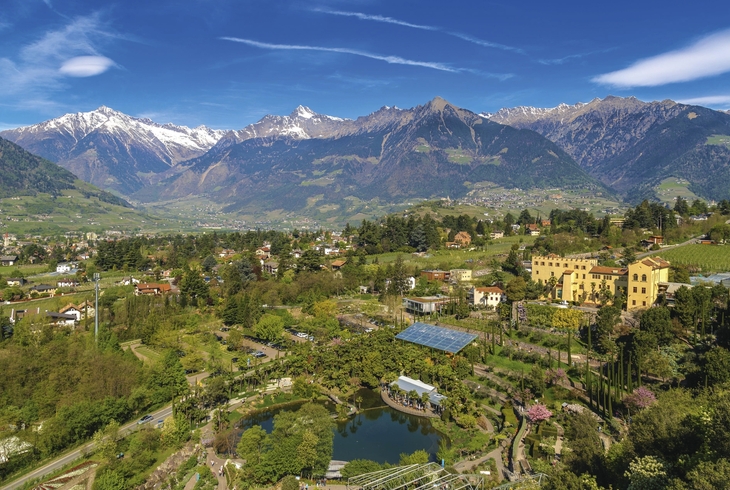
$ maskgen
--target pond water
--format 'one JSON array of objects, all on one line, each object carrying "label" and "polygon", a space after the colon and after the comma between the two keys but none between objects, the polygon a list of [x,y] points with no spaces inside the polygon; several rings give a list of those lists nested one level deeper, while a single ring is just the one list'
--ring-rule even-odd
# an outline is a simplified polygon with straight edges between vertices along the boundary
[{"label": "pond water", "polygon": [[[435,430],[427,418],[413,416],[394,410],[383,404],[379,393],[371,390],[360,390],[356,395],[362,397],[361,412],[345,421],[338,422],[334,430],[333,453],[333,460],[350,461],[354,459],[368,459],[382,463],[386,462],[397,464],[401,453],[411,453],[422,449],[429,453],[432,460],[436,462],[436,454],[442,435]],[[282,410],[296,410],[302,403],[293,404],[258,413],[241,421],[240,426],[244,430],[254,425],[259,425],[269,433],[273,428],[273,417]],[[334,412],[334,404],[326,403],[327,408]]]}]

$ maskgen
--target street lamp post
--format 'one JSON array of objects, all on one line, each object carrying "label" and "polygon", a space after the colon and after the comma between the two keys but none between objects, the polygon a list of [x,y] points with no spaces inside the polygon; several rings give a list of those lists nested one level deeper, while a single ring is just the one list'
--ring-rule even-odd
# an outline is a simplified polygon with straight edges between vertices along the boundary
[{"label": "street lamp post", "polygon": [[98,301],[99,293],[99,287],[100,273],[94,273],[93,278],[95,285],[95,342],[99,343],[98,342],[99,315]]}]

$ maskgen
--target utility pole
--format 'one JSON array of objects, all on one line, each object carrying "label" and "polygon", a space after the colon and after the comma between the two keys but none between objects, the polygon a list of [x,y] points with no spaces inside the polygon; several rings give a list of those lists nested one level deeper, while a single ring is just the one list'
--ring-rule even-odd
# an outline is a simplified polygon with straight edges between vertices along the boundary
[{"label": "utility pole", "polygon": [[98,303],[99,291],[99,287],[100,273],[94,273],[93,278],[95,285],[95,341],[98,345],[98,339],[99,317],[99,310]]}]

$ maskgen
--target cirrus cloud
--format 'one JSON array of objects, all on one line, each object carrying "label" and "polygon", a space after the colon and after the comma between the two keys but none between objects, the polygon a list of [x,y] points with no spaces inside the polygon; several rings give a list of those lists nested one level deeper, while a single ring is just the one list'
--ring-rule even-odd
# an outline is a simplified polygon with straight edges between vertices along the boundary
[{"label": "cirrus cloud", "polygon": [[64,62],[59,70],[61,74],[73,77],[88,77],[101,74],[116,64],[110,59],[103,56],[78,56],[70,59]]},{"label": "cirrus cloud", "polygon": [[641,60],[624,69],[600,75],[592,79],[594,82],[623,88],[656,86],[680,82],[685,82],[722,74],[730,71],[730,29],[704,37],[687,47]]},{"label": "cirrus cloud", "polygon": [[364,57],[377,60],[384,61],[390,64],[396,64],[425,67],[441,71],[456,73],[468,70],[460,68],[455,68],[443,63],[412,60],[397,56],[376,54],[354,49],[346,48],[303,45],[277,44],[261,42],[253,40],[234,37],[222,37],[219,39],[245,44],[263,49],[276,50],[304,50],[347,54]]}]

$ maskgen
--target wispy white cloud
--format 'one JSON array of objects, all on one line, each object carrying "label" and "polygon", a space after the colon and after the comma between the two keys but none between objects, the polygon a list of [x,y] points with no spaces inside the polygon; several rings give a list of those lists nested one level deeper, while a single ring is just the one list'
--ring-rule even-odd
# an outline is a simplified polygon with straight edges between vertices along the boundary
[{"label": "wispy white cloud", "polygon": [[707,106],[714,107],[730,107],[730,94],[725,95],[720,95],[706,96],[682,99],[679,99],[678,102],[686,104],[695,105]]},{"label": "wispy white cloud", "polygon": [[21,99],[28,102],[43,103],[51,93],[64,87],[63,80],[68,77],[91,76],[101,74],[115,65],[113,61],[103,56],[99,51],[100,47],[111,40],[121,38],[103,22],[98,13],[73,19],[60,29],[48,31],[40,38],[20,48],[16,56],[0,58],[0,78],[3,82],[0,86],[0,97],[11,96],[15,100]]},{"label": "wispy white cloud", "polygon": [[313,12],[323,13],[331,15],[354,17],[358,19],[398,25],[417,29],[433,31],[439,31],[449,35],[480,46],[494,48],[522,53],[525,53],[522,49],[477,38],[470,35],[458,32],[445,30],[440,27],[436,26],[416,24],[386,16],[347,11],[333,10],[320,8],[312,9]]},{"label": "wispy white cloud", "polygon": [[623,87],[657,86],[672,83],[689,81],[730,72],[730,30],[725,30],[702,38],[689,46],[638,61],[627,68],[595,77],[593,81],[597,83]]},{"label": "wispy white cloud", "polygon": [[472,43],[478,45],[485,47],[489,47],[509,51],[513,51],[521,54],[525,54],[523,49],[514,47],[506,45],[484,40],[474,37],[470,35],[457,32],[446,32],[447,34]]},{"label": "wispy white cloud", "polygon": [[219,39],[241,43],[264,49],[277,50],[299,50],[316,51],[349,54],[387,62],[391,64],[397,64],[423,67],[448,72],[456,73],[468,70],[460,68],[455,68],[443,63],[412,60],[397,56],[381,55],[359,50],[347,48],[329,47],[302,45],[276,44],[260,42],[254,40],[231,37],[222,37]]},{"label": "wispy white cloud", "polygon": [[355,17],[362,20],[367,20],[398,25],[413,28],[425,30],[440,30],[439,27],[415,24],[400,20],[390,17],[378,15],[374,15],[357,12],[342,11],[317,8],[311,10],[314,12],[324,13],[332,15],[352,17]]}]

